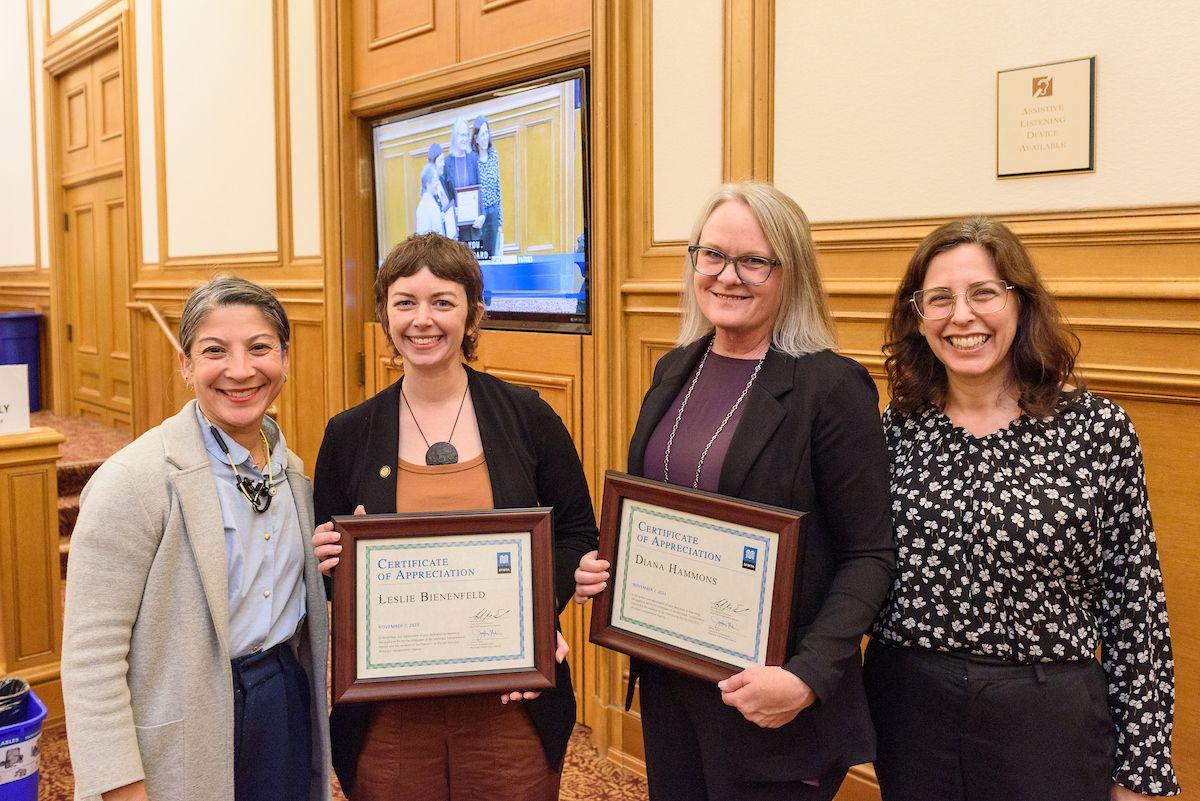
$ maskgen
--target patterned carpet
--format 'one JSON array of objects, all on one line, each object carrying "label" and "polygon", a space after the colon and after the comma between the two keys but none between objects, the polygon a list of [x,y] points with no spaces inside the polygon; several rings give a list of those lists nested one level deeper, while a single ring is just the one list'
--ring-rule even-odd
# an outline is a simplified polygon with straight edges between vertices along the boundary
[{"label": "patterned carpet", "polygon": [[[564,767],[560,801],[644,801],[647,797],[645,781],[623,771],[599,757],[591,744],[590,730],[578,725],[571,740]],[[42,756],[39,801],[72,801],[73,787],[64,726],[58,725],[45,731],[41,740]],[[344,797],[335,783],[334,799],[344,801]]]},{"label": "patterned carpet", "polygon": [[66,440],[60,447],[61,455],[59,462],[59,495],[64,496],[78,493],[87,479],[100,463],[132,440],[130,435],[78,417],[65,417],[42,411],[31,414],[31,426],[48,426],[63,434]]}]

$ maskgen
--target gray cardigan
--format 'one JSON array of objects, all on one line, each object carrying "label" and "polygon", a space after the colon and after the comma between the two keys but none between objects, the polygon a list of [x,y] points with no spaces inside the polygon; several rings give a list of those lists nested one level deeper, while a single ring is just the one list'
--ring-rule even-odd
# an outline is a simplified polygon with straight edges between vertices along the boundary
[{"label": "gray cardigan", "polygon": [[[71,546],[65,608],[62,681],[77,800],[99,801],[100,793],[144,779],[150,801],[204,801],[234,798],[232,679],[228,646],[227,569],[224,529],[216,487],[192,401],[178,414],[149,431],[108,460],[86,486]],[[309,542],[312,525],[311,489],[298,459],[290,452],[286,473],[296,504],[304,545],[307,619],[292,642],[310,677],[313,750],[309,801],[326,801],[331,795],[326,693],[327,617],[323,587]]]}]

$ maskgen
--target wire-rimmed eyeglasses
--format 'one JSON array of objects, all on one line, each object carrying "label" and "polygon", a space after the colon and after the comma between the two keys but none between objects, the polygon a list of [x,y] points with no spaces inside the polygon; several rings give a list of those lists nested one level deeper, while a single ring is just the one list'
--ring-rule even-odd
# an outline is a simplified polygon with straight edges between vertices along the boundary
[{"label": "wire-rimmed eyeglasses", "polygon": [[913,293],[910,300],[921,317],[928,320],[937,320],[944,319],[952,315],[956,306],[958,297],[962,296],[970,309],[978,314],[991,314],[1001,311],[1006,307],[1010,291],[1016,288],[999,279],[974,282],[962,292],[952,293],[948,288],[938,287],[919,290]]},{"label": "wire-rimmed eyeglasses", "polygon": [[716,249],[699,245],[690,245],[687,250],[693,267],[697,272],[710,277],[720,275],[728,264],[733,264],[735,273],[741,282],[748,285],[762,284],[768,280],[772,270],[782,264],[780,260],[751,254],[736,256],[729,256]]}]

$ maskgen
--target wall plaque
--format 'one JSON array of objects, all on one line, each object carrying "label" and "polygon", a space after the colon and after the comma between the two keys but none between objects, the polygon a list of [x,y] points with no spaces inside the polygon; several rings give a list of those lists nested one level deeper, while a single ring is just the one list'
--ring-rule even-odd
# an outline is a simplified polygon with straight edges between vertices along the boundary
[{"label": "wall plaque", "polygon": [[1005,178],[1061,173],[1088,172],[1095,170],[1095,56],[997,72],[997,178]]}]

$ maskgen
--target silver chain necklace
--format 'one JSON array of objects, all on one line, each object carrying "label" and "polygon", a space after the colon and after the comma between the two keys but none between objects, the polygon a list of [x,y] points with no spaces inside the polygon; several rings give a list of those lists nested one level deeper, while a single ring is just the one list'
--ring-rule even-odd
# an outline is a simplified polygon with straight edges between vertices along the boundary
[{"label": "silver chain necklace", "polygon": [[[692,488],[698,488],[702,468],[707,454],[748,393],[766,358],[765,353],[755,367],[749,380],[730,410],[720,424],[702,451],[696,470]],[[701,374],[713,345],[711,340],[697,369],[694,377],[682,401],[666,445],[664,460],[664,481],[669,482],[669,466],[673,442],[677,432],[685,409]]]}]

